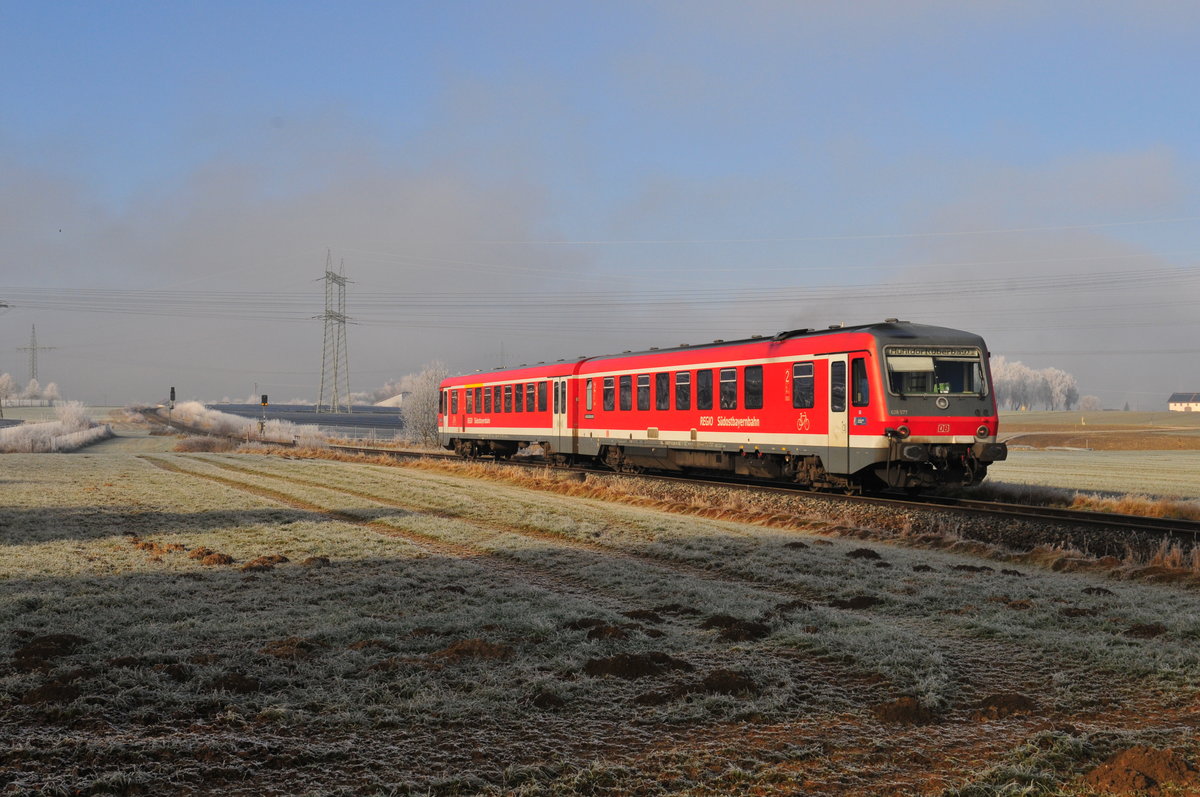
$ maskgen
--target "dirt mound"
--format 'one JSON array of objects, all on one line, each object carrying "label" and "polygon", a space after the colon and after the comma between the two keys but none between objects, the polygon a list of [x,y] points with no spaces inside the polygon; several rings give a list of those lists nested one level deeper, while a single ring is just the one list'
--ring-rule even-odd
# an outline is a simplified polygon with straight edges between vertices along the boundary
[{"label": "dirt mound", "polygon": [[1112,591],[1102,587],[1088,587],[1081,590],[1085,594],[1091,595],[1108,596],[1115,595]]},{"label": "dirt mound", "polygon": [[213,550],[204,546],[200,546],[188,553],[188,558],[200,560],[209,555],[215,553]]},{"label": "dirt mound", "polygon": [[81,690],[72,684],[59,680],[55,680],[33,689],[24,694],[21,699],[21,703],[25,705],[35,705],[49,703],[68,703],[73,701],[81,695]]},{"label": "dirt mound", "polygon": [[892,724],[926,724],[934,721],[937,717],[932,711],[925,707],[914,697],[902,697],[895,700],[875,705],[871,710],[874,716],[881,722]]},{"label": "dirt mound", "polygon": [[842,609],[859,610],[870,608],[883,603],[882,599],[874,596],[862,595],[858,595],[845,599],[837,599],[830,601],[829,605],[834,608]]},{"label": "dirt mound", "polygon": [[739,642],[759,639],[769,635],[773,628],[765,623],[737,618],[727,615],[712,615],[705,619],[701,625],[702,629],[721,629],[719,636],[723,640]]},{"label": "dirt mound", "polygon": [[220,566],[233,564],[235,560],[229,555],[224,553],[216,552],[205,556],[200,560],[202,565],[213,566]]},{"label": "dirt mound", "polygon": [[1139,639],[1149,639],[1157,637],[1167,633],[1167,629],[1164,625],[1156,623],[1134,625],[1122,632],[1127,637]]},{"label": "dirt mound", "polygon": [[[1170,750],[1161,750],[1144,746],[1136,746],[1118,752],[1083,777],[1084,783],[1106,794],[1118,795],[1135,794],[1162,794],[1161,786],[1200,786],[1200,774],[1181,757]],[[1197,793],[1189,788],[1188,795]]]},{"label": "dirt mound", "polygon": [[990,720],[1031,713],[1037,709],[1037,704],[1031,697],[1018,693],[1000,693],[986,697],[978,703],[972,715],[975,720]]},{"label": "dirt mound", "polygon": [[845,557],[853,559],[876,560],[882,559],[881,555],[873,549],[867,548],[857,548],[847,553]]},{"label": "dirt mound", "polygon": [[626,639],[629,635],[627,631],[622,627],[605,623],[593,627],[589,629],[586,635],[587,639],[595,641],[600,640],[617,640]]},{"label": "dirt mound", "polygon": [[925,564],[917,564],[912,566],[912,572],[931,572],[935,570],[932,566]]},{"label": "dirt mound", "polygon": [[290,562],[286,556],[275,554],[258,557],[242,565],[239,569],[243,571],[261,571],[274,569],[275,565]]},{"label": "dirt mound", "polygon": [[643,610],[634,610],[622,613],[624,617],[634,620],[644,622],[659,623],[663,622],[662,616],[654,610],[645,609]]},{"label": "dirt mound", "polygon": [[490,643],[478,638],[473,638],[456,642],[431,654],[431,656],[450,662],[459,662],[469,659],[494,660],[501,660],[510,658],[514,652],[512,646],[495,643]]},{"label": "dirt mound", "polygon": [[790,549],[806,549],[810,546],[802,542],[798,541],[792,541],[785,543],[783,547]]},{"label": "dirt mound", "polygon": [[716,693],[732,695],[751,695],[758,691],[757,684],[745,674],[726,669],[717,669],[705,677],[701,683],[702,690],[709,693]]},{"label": "dirt mound", "polygon": [[300,562],[300,565],[307,568],[324,567],[331,565],[331,560],[327,557],[323,556],[307,557]]},{"label": "dirt mound", "polygon": [[320,641],[297,637],[290,637],[285,639],[268,642],[259,652],[277,658],[283,659],[298,660],[311,658],[328,646]]},{"label": "dirt mound", "polygon": [[560,696],[552,692],[546,691],[540,691],[532,697],[531,702],[534,707],[543,710],[550,710],[562,707],[566,705],[566,701]]},{"label": "dirt mound", "polygon": [[984,565],[979,565],[961,564],[959,565],[953,565],[950,569],[963,572],[974,573],[994,572],[994,568]]},{"label": "dirt mound", "polygon": [[601,618],[590,617],[586,617],[570,621],[563,625],[565,629],[572,630],[586,630],[606,625],[607,621]]},{"label": "dirt mound", "polygon": [[10,665],[18,672],[47,671],[51,669],[53,659],[71,654],[90,642],[86,639],[72,634],[53,634],[29,638],[27,642],[13,653]]},{"label": "dirt mound", "polygon": [[693,666],[687,662],[673,657],[661,652],[655,651],[643,654],[619,654],[612,657],[588,660],[583,667],[585,674],[595,677],[613,676],[632,680],[674,670],[691,671]]},{"label": "dirt mound", "polygon": [[235,672],[230,672],[206,684],[209,691],[223,691],[236,694],[248,694],[260,691],[261,687],[260,683],[257,679]]},{"label": "dirt mound", "polygon": [[684,615],[699,615],[700,611],[692,607],[677,603],[672,603],[654,607],[653,611],[663,614]]},{"label": "dirt mound", "polygon": [[1013,569],[1003,569],[1000,571],[1003,575],[1007,575],[1017,577],[1024,577],[1023,573],[1017,570]]}]

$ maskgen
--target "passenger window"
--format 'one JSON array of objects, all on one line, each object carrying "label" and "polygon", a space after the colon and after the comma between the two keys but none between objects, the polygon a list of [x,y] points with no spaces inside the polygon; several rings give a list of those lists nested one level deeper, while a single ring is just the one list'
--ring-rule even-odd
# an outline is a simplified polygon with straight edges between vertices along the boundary
[{"label": "passenger window", "polygon": [[458,390],[452,390],[450,396],[451,394],[451,414],[458,414]]},{"label": "passenger window", "polygon": [[491,414],[492,410],[492,402],[493,392],[491,388],[483,388],[484,412],[486,414]]},{"label": "passenger window", "polygon": [[627,411],[632,409],[632,376],[627,375],[619,377],[619,408],[623,411]]},{"label": "passenger window", "polygon": [[[529,412],[535,412],[535,407],[536,383],[527,383],[526,388],[526,406]],[[543,411],[544,409],[544,402],[543,404]]]},{"label": "passenger window", "polygon": [[663,372],[655,375],[655,406],[657,410],[670,410],[670,373]]},{"label": "passenger window", "polygon": [[814,366],[812,362],[793,363],[793,392],[792,399],[794,408],[801,409],[807,409],[815,407],[814,370]]},{"label": "passenger window", "polygon": [[500,413],[502,410],[502,387],[498,385],[493,387],[494,409],[496,413]]},{"label": "passenger window", "polygon": [[852,404],[857,407],[864,407],[869,405],[869,381],[866,366],[866,359],[861,357],[852,361],[851,381],[852,385]]},{"label": "passenger window", "polygon": [[690,372],[677,372],[675,375],[675,406],[676,410],[689,410],[691,406],[691,395]]},{"label": "passenger window", "polygon": [[744,375],[745,379],[744,390],[744,405],[746,409],[761,409],[763,405],[763,366],[746,366]]},{"label": "passenger window", "polygon": [[605,411],[613,411],[615,408],[615,379],[612,377],[606,377],[603,383],[603,407]]},{"label": "passenger window", "polygon": [[524,395],[524,388],[523,384],[518,384],[514,386],[514,410],[517,412],[523,412],[524,408],[524,403],[523,399]]},{"label": "passenger window", "polygon": [[537,403],[539,412],[545,412],[547,408],[547,381],[540,381],[537,386]]},{"label": "passenger window", "polygon": [[481,413],[483,412],[483,394],[484,390],[481,386],[475,389],[475,411]]},{"label": "passenger window", "polygon": [[720,369],[720,398],[719,405],[720,409],[737,409],[738,404],[737,399],[737,368]]},{"label": "passenger window", "polygon": [[513,408],[512,403],[512,395],[513,389],[512,385],[504,385],[504,413],[512,412]]},{"label": "passenger window", "polygon": [[592,412],[593,408],[593,380],[591,379],[586,380],[585,395],[585,408],[588,413]]},{"label": "passenger window", "polygon": [[713,405],[713,374],[711,369],[707,369],[697,371],[696,390],[696,406],[697,410],[711,410]]},{"label": "passenger window", "polygon": [[830,389],[830,408],[832,412],[842,412],[846,410],[846,367],[844,362],[832,362],[831,366]]},{"label": "passenger window", "polygon": [[474,391],[469,388],[465,390],[465,412],[468,414],[474,414]]},{"label": "passenger window", "polygon": [[650,375],[638,375],[637,380],[637,406],[638,410],[650,410]]}]

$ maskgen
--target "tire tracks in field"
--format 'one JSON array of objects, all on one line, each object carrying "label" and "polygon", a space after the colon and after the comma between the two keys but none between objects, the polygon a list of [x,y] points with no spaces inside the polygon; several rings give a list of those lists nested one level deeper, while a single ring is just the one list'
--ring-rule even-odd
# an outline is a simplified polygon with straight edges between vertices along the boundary
[{"label": "tire tracks in field", "polygon": [[[350,487],[338,486],[232,463],[204,459],[204,463],[230,472],[326,490],[405,512],[459,522],[482,531],[502,532],[553,544],[567,549],[601,555],[609,559],[667,572],[682,579],[713,583],[773,599],[779,605],[798,598],[819,603],[827,602],[827,596],[795,585],[782,584],[767,577],[755,578],[753,574],[730,572],[722,568],[710,569],[664,555],[631,551],[603,543],[583,540],[523,524],[473,518],[466,514],[420,507]],[[987,686],[979,681],[996,681],[994,688],[998,692],[1011,687],[1017,668],[1027,671],[1022,680],[1029,684],[1043,683],[1046,676],[1045,662],[1038,659],[1038,652],[998,640],[949,634],[944,625],[931,629],[930,625],[938,625],[938,617],[883,617],[874,613],[854,612],[878,623],[893,623],[935,643],[961,694],[987,693]],[[501,552],[469,546],[470,555],[484,554],[507,561],[514,561]],[[572,576],[570,581],[586,590],[606,592],[610,599],[620,599],[606,590]],[[804,655],[793,649],[771,646],[780,653],[787,656]]]},{"label": "tire tracks in field", "polygon": [[[534,586],[549,593],[571,597],[619,616],[636,607],[638,597],[627,590],[618,592],[574,575],[565,575],[482,546],[448,542],[428,533],[398,528],[380,520],[366,520],[348,512],[334,510],[281,491],[216,474],[200,472],[149,456],[138,457],[166,471],[206,480],[332,519],[406,541],[429,553],[469,560],[487,559],[489,571],[499,571],[515,583]],[[864,695],[875,693],[881,701],[898,692],[898,688],[887,689],[889,681],[880,681],[880,673],[853,666],[838,656],[820,656],[761,640],[749,654],[737,651],[745,643],[721,642],[714,638],[708,643],[692,642],[684,654],[701,668],[728,666],[736,667],[759,657],[778,662],[798,686],[815,678],[828,685],[835,694],[849,689],[857,698],[841,695],[835,699],[857,706]],[[704,569],[618,551],[590,543],[583,543],[545,532],[534,533],[508,524],[478,522],[448,512],[429,511],[349,488],[332,487],[327,484],[196,457],[196,462],[236,474],[280,481],[362,499],[378,505],[410,514],[454,521],[486,533],[505,532],[537,539],[578,551],[601,554],[687,579],[695,578],[764,593],[763,585],[718,576]],[[673,627],[679,640],[702,633],[699,614],[689,621],[687,617],[660,613],[660,620],[651,624],[656,628]],[[775,597],[791,597],[770,589]],[[634,626],[644,633],[640,622]]]}]

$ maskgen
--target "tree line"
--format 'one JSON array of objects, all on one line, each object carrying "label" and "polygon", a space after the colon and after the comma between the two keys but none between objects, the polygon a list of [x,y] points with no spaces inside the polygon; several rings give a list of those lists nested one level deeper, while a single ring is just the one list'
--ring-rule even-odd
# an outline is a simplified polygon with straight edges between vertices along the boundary
[{"label": "tree line", "polygon": [[[991,368],[996,399],[999,406],[1014,410],[1021,409],[1071,410],[1080,400],[1076,378],[1071,374],[1056,368],[1033,369],[1018,361],[1009,361],[1001,355],[991,358]],[[1084,399],[1090,400],[1094,398],[1087,395]]]}]

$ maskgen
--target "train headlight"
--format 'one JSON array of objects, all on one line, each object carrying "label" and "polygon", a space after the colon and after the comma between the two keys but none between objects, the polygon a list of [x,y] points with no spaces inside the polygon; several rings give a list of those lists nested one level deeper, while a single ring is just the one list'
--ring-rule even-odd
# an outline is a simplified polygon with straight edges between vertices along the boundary
[{"label": "train headlight", "polygon": [[976,432],[976,436],[981,439],[983,439],[989,436],[990,430],[987,425],[981,425]]}]

